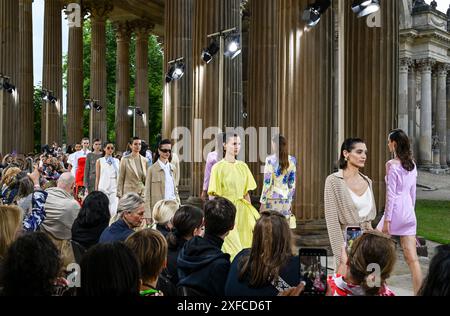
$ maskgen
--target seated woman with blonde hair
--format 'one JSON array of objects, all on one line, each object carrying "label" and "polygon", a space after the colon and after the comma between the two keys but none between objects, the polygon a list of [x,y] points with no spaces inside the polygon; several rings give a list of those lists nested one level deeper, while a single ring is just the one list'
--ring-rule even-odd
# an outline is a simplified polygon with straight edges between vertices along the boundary
[{"label": "seated woman with blonde hair", "polygon": [[179,204],[174,200],[162,200],[157,202],[154,207],[152,212],[153,224],[156,225],[155,229],[159,231],[165,238],[169,234],[173,227],[172,220],[175,214],[179,207]]}]

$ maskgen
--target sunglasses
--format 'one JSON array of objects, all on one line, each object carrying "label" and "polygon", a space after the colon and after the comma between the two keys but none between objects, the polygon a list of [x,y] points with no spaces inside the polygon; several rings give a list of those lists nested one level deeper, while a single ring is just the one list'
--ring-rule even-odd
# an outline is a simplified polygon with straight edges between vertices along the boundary
[{"label": "sunglasses", "polygon": [[173,151],[170,149],[158,149],[163,153],[170,153]]},{"label": "sunglasses", "polygon": [[107,150],[114,150],[114,147],[106,147]]}]

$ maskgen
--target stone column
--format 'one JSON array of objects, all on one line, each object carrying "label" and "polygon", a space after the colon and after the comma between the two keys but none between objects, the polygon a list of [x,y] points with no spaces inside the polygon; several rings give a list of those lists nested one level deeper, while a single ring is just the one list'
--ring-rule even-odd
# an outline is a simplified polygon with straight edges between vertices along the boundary
[{"label": "stone column", "polygon": [[[277,10],[279,5],[279,1],[265,0],[252,0],[249,4],[250,19],[249,28],[248,71],[248,100],[247,105],[248,117],[246,127],[265,128],[267,132],[266,140],[261,139],[263,135],[259,135],[260,139],[258,144],[263,144],[267,146],[266,154],[271,154],[271,127],[279,127],[278,120],[277,80],[278,63],[274,62],[278,59],[278,19]],[[264,178],[261,168],[263,166],[265,157],[258,157],[257,162],[249,161],[249,165],[260,189],[262,187]]]},{"label": "stone column", "polygon": [[377,208],[381,210],[385,202],[386,185],[384,180],[386,171],[385,164],[390,157],[387,145],[387,133],[396,127],[396,118],[398,99],[399,67],[398,63],[399,9],[398,1],[380,1],[380,20],[382,27],[368,27],[366,18],[359,18],[349,9],[354,0],[345,0],[345,46],[342,47],[345,60],[345,137],[352,137],[356,135],[365,140],[370,151],[367,163],[364,172],[372,179]]},{"label": "stone column", "polygon": [[[18,52],[17,39],[19,35],[19,21],[17,18],[19,14],[19,2],[16,0],[2,0],[0,3],[0,74],[10,77],[10,83],[16,85],[18,81],[18,71],[17,56]],[[5,89],[0,89],[0,152],[4,155],[11,152],[15,149],[14,135],[15,135],[16,126],[13,122],[17,105],[16,100],[16,94],[9,94]]]},{"label": "stone column", "polygon": [[34,148],[34,114],[33,97],[34,93],[33,72],[33,55],[32,12],[32,0],[20,0],[19,5],[19,52],[19,80],[18,84],[19,104],[17,116],[18,118],[18,124],[21,128],[17,130],[18,143],[17,152],[25,154],[33,152]]},{"label": "stone column", "polygon": [[436,128],[439,140],[440,156],[440,162],[442,167],[446,169],[447,167],[447,108],[447,101],[446,86],[448,66],[447,64],[440,64],[438,68],[437,98],[437,109],[436,122],[437,128]]},{"label": "stone column", "polygon": [[450,76],[448,73],[447,76],[447,164],[450,168]]},{"label": "stone column", "polygon": [[[47,102],[43,102],[42,111],[41,138],[42,144],[51,143],[55,141],[62,144],[63,127],[62,72],[62,17],[61,15],[62,5],[60,0],[45,0],[44,25],[44,39],[43,72],[42,89],[52,90],[52,95],[57,98],[56,103]],[[46,134],[48,129],[48,136]]]},{"label": "stone column", "polygon": [[117,52],[116,69],[116,99],[115,103],[116,113],[116,145],[119,151],[126,151],[128,141],[133,133],[130,127],[130,118],[127,113],[130,105],[130,57],[129,53],[131,33],[128,23],[119,23],[115,25],[116,31]]},{"label": "stone column", "polygon": [[419,157],[419,161],[420,165],[425,166],[430,166],[432,163],[432,92],[431,88],[432,86],[432,80],[431,76],[432,72],[432,67],[434,63],[434,60],[428,58],[420,61],[419,63],[422,77],[421,98],[420,133],[419,150],[420,152]]},{"label": "stone column", "polygon": [[398,127],[404,131],[408,131],[408,73],[409,67],[411,63],[411,58],[402,58],[400,60],[399,83],[399,97],[398,120]]},{"label": "stone column", "polygon": [[[81,24],[81,27],[73,26],[69,28],[68,64],[67,79],[67,145],[74,144],[83,138],[83,122],[84,100],[83,77],[83,25]],[[83,18],[80,22],[83,23]]]},{"label": "stone column", "polygon": [[154,26],[150,22],[143,20],[133,22],[134,29],[136,36],[136,75],[135,98],[135,103],[142,111],[144,115],[136,117],[136,135],[149,144],[149,99],[148,60],[149,44],[148,40],[150,33]]},{"label": "stone column", "polygon": [[193,6],[194,0],[165,0],[165,19],[164,68],[166,72],[169,66],[168,62],[178,58],[184,57],[185,69],[185,74],[182,79],[164,84],[164,94],[163,115],[162,134],[164,138],[172,138],[176,144],[173,149],[179,154],[181,160],[180,164],[180,177],[179,188],[180,196],[192,195],[192,174],[191,165],[192,149],[190,145],[185,146],[186,138],[181,139],[181,135],[172,135],[172,133],[177,126],[187,127],[192,133],[193,89],[193,41]]},{"label": "stone column", "polygon": [[[411,140],[412,144],[416,144],[416,117],[417,97],[416,88],[417,86],[416,81],[416,77],[415,62],[412,62],[409,68],[408,83],[408,134]],[[415,145],[414,147],[414,151],[416,151]],[[416,155],[418,152],[413,153]]]},{"label": "stone column", "polygon": [[437,69],[434,67],[432,67],[432,86],[431,90],[432,96],[432,136],[438,135],[437,134],[436,114],[437,110]]},{"label": "stone column", "polygon": [[95,100],[103,108],[99,113],[95,109],[91,109],[90,120],[90,139],[100,138],[103,142],[107,140],[107,81],[106,58],[106,25],[107,14],[112,10],[112,6],[107,0],[97,0],[91,3],[90,9],[91,13],[91,53],[90,74],[91,78],[90,85],[90,97]]},{"label": "stone column", "polygon": [[[201,193],[203,181],[204,167],[203,146],[209,143],[209,140],[202,140],[202,134],[208,127],[217,127],[219,114],[217,108],[219,93],[219,62],[217,54],[209,65],[204,63],[200,57],[203,49],[209,45],[211,41],[206,35],[236,26],[240,19],[240,0],[195,0],[193,6],[193,42],[192,57],[193,77],[192,98],[193,102],[192,107],[193,131],[192,136],[193,158],[196,162],[192,164],[193,168],[192,178],[193,184],[193,195],[197,196]],[[224,122],[231,126],[229,119],[233,118],[233,114],[228,109],[242,108],[242,94],[232,94],[233,91],[237,92],[242,85],[241,69],[240,56],[233,61],[225,60],[224,81]],[[197,127],[193,124],[202,122]],[[208,138],[213,136],[208,134]]]}]

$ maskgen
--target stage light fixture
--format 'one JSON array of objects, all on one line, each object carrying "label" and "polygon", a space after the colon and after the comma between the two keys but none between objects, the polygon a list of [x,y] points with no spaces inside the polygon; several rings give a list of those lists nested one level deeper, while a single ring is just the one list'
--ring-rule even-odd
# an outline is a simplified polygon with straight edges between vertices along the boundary
[{"label": "stage light fixture", "polygon": [[45,89],[42,89],[41,94],[42,100],[46,102],[50,102],[50,103],[54,104],[59,100],[56,97],[52,95],[53,91]]},{"label": "stage light fixture", "polygon": [[380,7],[379,0],[357,0],[353,2],[352,7],[353,12],[356,14],[358,18],[367,16],[378,11],[379,11]]},{"label": "stage light fixture", "polygon": [[201,57],[204,62],[208,64],[212,61],[213,57],[219,52],[220,48],[220,47],[216,40],[213,40],[208,47],[203,50],[202,53]]},{"label": "stage light fixture", "polygon": [[240,39],[241,39],[239,34],[229,34],[231,35],[227,36],[225,40],[226,42],[225,56],[229,57],[229,58],[233,59],[240,55],[242,50],[241,49]]},{"label": "stage light fixture", "polygon": [[166,75],[166,83],[170,83],[172,81],[178,80],[182,78],[185,72],[185,66],[184,61],[183,63],[184,58],[180,58],[169,62],[170,67]]},{"label": "stage light fixture", "polygon": [[302,21],[306,22],[307,26],[312,27],[316,26],[320,21],[321,17],[331,5],[331,0],[318,0],[312,4],[308,5],[306,9],[304,11],[302,17]]},{"label": "stage light fixture", "polygon": [[97,100],[89,99],[90,100],[86,100],[85,105],[85,109],[88,110],[94,109],[97,112],[101,112],[103,108],[103,106],[98,103]]}]

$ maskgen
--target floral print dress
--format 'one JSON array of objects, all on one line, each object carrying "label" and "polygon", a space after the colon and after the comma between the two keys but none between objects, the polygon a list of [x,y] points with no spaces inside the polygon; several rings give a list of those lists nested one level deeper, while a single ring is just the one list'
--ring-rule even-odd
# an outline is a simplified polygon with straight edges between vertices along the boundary
[{"label": "floral print dress", "polygon": [[295,157],[289,156],[289,166],[287,170],[283,172],[279,163],[276,155],[267,157],[264,172],[264,183],[260,201],[262,205],[263,210],[277,211],[288,218],[292,215],[291,208],[296,186],[296,165],[297,163]]}]

